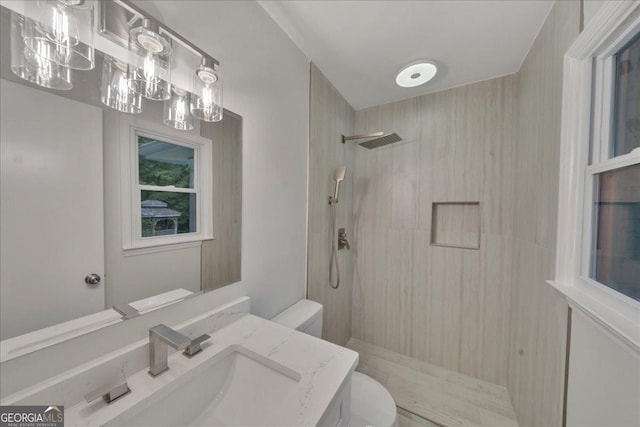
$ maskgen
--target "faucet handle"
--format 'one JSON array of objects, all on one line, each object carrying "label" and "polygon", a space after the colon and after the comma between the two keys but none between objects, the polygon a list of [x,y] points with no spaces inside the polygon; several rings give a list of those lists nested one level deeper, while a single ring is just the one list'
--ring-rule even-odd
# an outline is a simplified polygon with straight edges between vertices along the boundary
[{"label": "faucet handle", "polygon": [[136,317],[140,315],[139,311],[134,308],[130,305],[125,303],[126,304],[119,304],[112,306],[112,309],[116,311],[122,315],[122,319],[130,319]]},{"label": "faucet handle", "polygon": [[93,391],[89,393],[85,394],[85,400],[89,403],[101,397],[106,403],[110,403],[119,398],[125,395],[131,391],[125,379],[122,379],[108,384]]},{"label": "faucet handle", "polygon": [[190,344],[186,348],[183,354],[188,357],[191,357],[196,354],[202,350],[201,344],[210,338],[209,334],[204,334],[192,340]]}]

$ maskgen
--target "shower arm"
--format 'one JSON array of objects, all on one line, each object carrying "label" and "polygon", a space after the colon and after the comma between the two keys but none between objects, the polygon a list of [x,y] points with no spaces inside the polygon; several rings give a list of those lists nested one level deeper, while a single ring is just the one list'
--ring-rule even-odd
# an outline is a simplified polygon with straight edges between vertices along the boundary
[{"label": "shower arm", "polygon": [[363,134],[345,137],[346,136],[342,135],[342,142],[343,144],[347,142],[348,141],[362,139],[372,138],[384,136],[384,132],[382,131],[378,131],[380,132],[376,132],[367,134]]}]

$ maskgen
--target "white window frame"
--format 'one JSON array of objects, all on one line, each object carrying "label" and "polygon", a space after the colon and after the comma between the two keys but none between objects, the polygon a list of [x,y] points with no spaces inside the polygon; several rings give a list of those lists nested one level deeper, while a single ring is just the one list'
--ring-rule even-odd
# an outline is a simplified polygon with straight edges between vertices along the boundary
[{"label": "white window frame", "polygon": [[[212,200],[212,141],[189,132],[179,131],[140,120],[124,124],[120,134],[121,194],[122,229],[122,247],[124,256],[137,255],[197,246],[204,240],[213,239]],[[194,149],[194,190],[169,187],[158,187],[139,184],[138,163],[138,136],[153,138],[165,142]],[[196,232],[162,236],[142,237],[141,216],[141,191],[146,189],[182,193],[196,193]]]},{"label": "white window frame", "polygon": [[[614,77],[612,55],[625,45],[640,27],[640,0],[626,2],[610,1],[605,3],[565,54],[564,62],[561,144],[560,159],[559,206],[556,270],[555,279],[548,282],[565,294],[571,307],[580,309],[636,350],[640,352],[640,303],[590,278],[593,224],[593,200],[594,176],[602,172],[640,163],[640,150],[613,158],[609,158]],[[594,138],[591,166],[588,161],[592,134]]]}]

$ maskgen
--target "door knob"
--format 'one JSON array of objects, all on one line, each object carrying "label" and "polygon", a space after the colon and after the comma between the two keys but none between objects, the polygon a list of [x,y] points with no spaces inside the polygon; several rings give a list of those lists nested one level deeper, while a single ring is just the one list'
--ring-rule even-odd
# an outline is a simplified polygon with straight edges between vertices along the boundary
[{"label": "door knob", "polygon": [[93,273],[88,275],[85,278],[85,282],[89,285],[94,286],[99,284],[101,280],[101,276],[95,273]]}]

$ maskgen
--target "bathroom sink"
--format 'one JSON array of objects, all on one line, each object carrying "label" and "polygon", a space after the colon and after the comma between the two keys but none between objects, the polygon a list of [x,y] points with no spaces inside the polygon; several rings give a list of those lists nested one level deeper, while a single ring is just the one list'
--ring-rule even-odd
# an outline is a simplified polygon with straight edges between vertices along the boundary
[{"label": "bathroom sink", "polygon": [[[357,363],[357,353],[250,314],[245,314],[222,328],[213,331],[209,323],[217,312],[211,312],[177,330],[190,337],[210,333],[212,337],[202,345],[202,350],[191,357],[170,349],[168,356],[168,369],[155,377],[149,374],[149,340],[143,340],[62,375],[54,381],[5,399],[2,403],[25,404],[32,402],[60,400],[65,406],[65,425],[70,427],[105,426],[211,426],[215,425],[244,426],[349,426],[350,377]],[[118,376],[127,382],[130,392],[108,403],[102,399],[86,398],[112,384]]]},{"label": "bathroom sink", "polygon": [[286,408],[291,401],[301,377],[299,373],[266,357],[256,353],[240,345],[232,345],[207,361],[109,421],[106,425],[113,426],[139,426],[143,425],[164,426],[259,425],[278,425],[289,424],[289,420],[282,419],[282,415],[287,413]]}]

